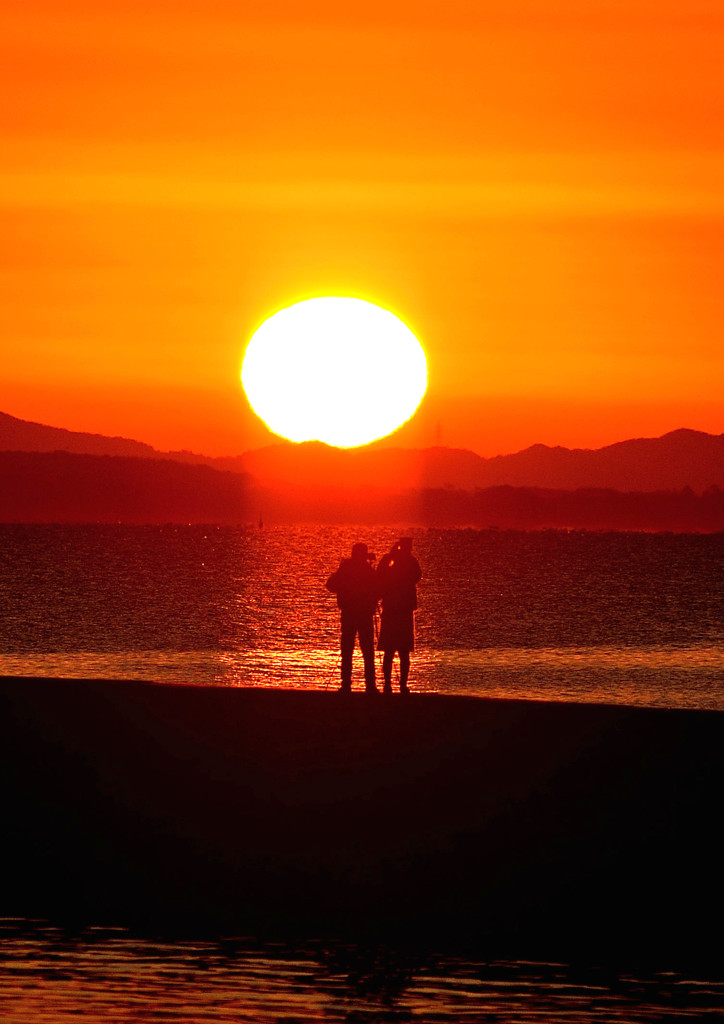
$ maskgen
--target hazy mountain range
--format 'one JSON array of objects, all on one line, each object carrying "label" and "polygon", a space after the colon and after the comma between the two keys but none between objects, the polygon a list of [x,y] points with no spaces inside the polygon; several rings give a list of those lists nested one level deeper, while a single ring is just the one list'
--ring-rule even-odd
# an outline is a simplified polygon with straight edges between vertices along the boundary
[{"label": "hazy mountain range", "polygon": [[468,451],[435,448],[418,451],[373,446],[345,451],[315,443],[296,445],[282,443],[232,458],[214,459],[186,452],[160,452],[140,442],[45,427],[0,414],[0,523],[198,523],[227,525],[292,522],[464,526],[528,529],[542,528],[698,531],[724,531],[724,437],[679,429],[660,438],[626,441],[594,451],[535,446],[515,454],[487,459]]},{"label": "hazy mountain range", "polygon": [[486,458],[469,451],[434,447],[422,451],[372,446],[344,451],[314,442],[299,445],[281,443],[233,457],[214,458],[183,451],[161,452],[139,441],[67,430],[28,422],[0,412],[0,452],[66,452],[74,454],[168,460],[251,476],[262,485],[317,487],[368,487],[397,491],[413,488],[449,488],[468,490],[501,486],[550,488],[554,489],[605,488],[626,492],[668,491],[688,487],[699,493],[713,486],[724,487],[724,434],[716,435],[681,428],[657,438],[630,439],[595,450],[553,447],[537,444],[517,453]]}]

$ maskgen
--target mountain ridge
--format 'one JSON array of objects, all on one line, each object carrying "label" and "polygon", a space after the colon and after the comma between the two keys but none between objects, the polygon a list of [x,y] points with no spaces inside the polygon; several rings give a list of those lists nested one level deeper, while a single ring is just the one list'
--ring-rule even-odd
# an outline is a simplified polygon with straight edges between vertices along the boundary
[{"label": "mountain ridge", "polygon": [[336,449],[318,442],[282,442],[229,457],[212,457],[186,451],[162,452],[143,442],[121,437],[72,431],[19,419],[0,411],[0,451],[49,452],[66,451],[75,454],[115,456],[172,461],[246,475],[270,485],[314,487],[328,486],[394,489],[448,487],[469,490],[498,486],[541,487],[568,490],[595,487],[631,492],[677,490],[687,486],[698,492],[724,485],[724,436],[681,427],[655,438],[636,438],[619,441],[598,449],[568,448],[537,443],[512,454],[483,457],[469,450],[434,447],[422,449],[387,448],[373,444],[359,449]]},{"label": "mountain ridge", "polygon": [[394,490],[365,486],[267,484],[242,474],[165,459],[49,452],[0,451],[0,524],[104,524],[241,526],[254,529],[256,520],[278,525],[283,523],[395,525],[404,531],[413,526],[444,528],[459,527],[536,530],[541,529],[694,532],[724,532],[724,489],[712,488],[698,496],[689,487],[678,491],[625,493],[600,487],[569,490],[504,485],[475,489],[420,487]]}]

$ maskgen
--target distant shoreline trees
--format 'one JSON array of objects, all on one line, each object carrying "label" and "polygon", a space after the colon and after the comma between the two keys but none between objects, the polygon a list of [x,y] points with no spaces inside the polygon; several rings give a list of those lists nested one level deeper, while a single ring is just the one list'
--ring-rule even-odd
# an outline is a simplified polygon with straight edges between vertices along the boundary
[{"label": "distant shoreline trees", "polygon": [[465,527],[534,530],[551,529],[716,532],[724,530],[724,490],[714,484],[698,495],[690,487],[664,491],[619,491],[607,488],[562,489],[503,485],[470,490],[448,487],[395,489],[325,485],[265,485],[247,475],[169,460],[70,454],[66,452],[0,452],[0,522],[129,523],[212,523],[227,525],[255,523],[261,514],[268,525],[297,522],[390,524],[403,523],[434,527]]}]

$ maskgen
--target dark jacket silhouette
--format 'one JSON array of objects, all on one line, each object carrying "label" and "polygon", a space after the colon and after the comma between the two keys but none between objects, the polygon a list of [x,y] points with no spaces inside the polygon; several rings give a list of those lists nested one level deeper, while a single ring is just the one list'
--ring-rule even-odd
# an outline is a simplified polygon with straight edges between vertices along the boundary
[{"label": "dark jacket silhouette", "polygon": [[336,594],[338,605],[341,611],[341,670],[342,690],[348,692],[351,688],[353,652],[357,635],[364,662],[366,690],[375,692],[374,639],[373,619],[378,599],[378,578],[370,563],[372,559],[365,544],[358,543],[353,546],[351,557],[342,561],[337,571],[330,576],[326,583],[327,589]]},{"label": "dark jacket silhouette", "polygon": [[411,552],[412,542],[409,538],[403,538],[380,561],[377,571],[379,592],[382,599],[382,615],[378,648],[384,652],[383,664],[384,688],[387,693],[391,690],[391,677],[394,654],[398,652],[400,663],[400,691],[406,694],[410,663],[410,652],[414,650],[414,612],[417,607],[417,593],[416,586],[422,576],[420,565]]},{"label": "dark jacket silhouette", "polygon": [[416,584],[420,581],[422,574],[419,562],[410,552],[399,549],[383,556],[377,570],[378,588],[383,601],[383,610],[410,613],[417,609],[417,591]]}]

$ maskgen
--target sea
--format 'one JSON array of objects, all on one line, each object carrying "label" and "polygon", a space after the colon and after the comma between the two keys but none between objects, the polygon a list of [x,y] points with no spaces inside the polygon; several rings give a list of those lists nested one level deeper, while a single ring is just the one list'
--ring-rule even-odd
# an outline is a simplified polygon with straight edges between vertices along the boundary
[{"label": "sea", "polygon": [[[402,535],[410,536],[422,570],[410,683],[412,691],[538,700],[724,710],[724,534],[694,534],[312,526],[248,526],[0,525],[0,675],[147,680],[162,683],[331,690],[339,686],[339,612],[324,582],[359,540],[380,556]],[[652,1021],[719,1018],[724,1014],[724,972],[675,965],[561,964],[479,959],[444,949],[417,952],[327,944],[317,935],[293,947],[233,935],[174,938],[134,935],[103,921],[74,933],[49,921],[0,920],[0,1018],[9,1024],[70,1021],[281,1022],[467,1021]],[[353,686],[363,688],[361,656],[356,653]]]}]

